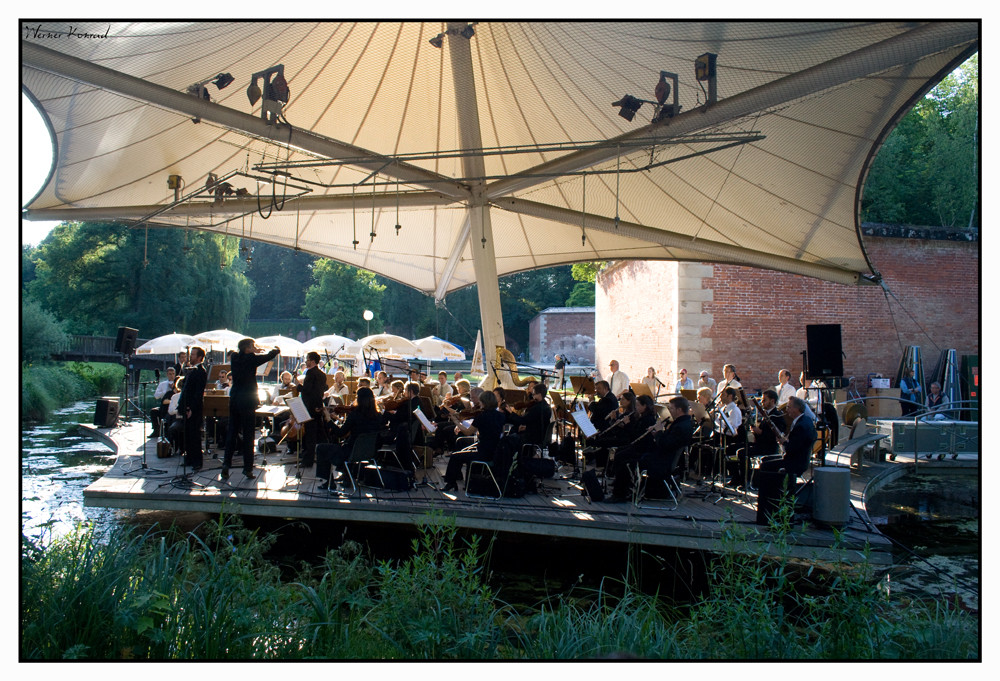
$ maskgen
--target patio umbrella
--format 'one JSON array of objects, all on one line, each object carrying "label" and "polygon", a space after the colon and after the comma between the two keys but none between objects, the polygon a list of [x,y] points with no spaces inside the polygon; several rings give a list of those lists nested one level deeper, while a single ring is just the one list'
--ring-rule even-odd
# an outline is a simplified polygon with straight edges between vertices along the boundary
[{"label": "patio umbrella", "polygon": [[322,353],[337,353],[346,346],[356,343],[354,340],[335,334],[329,334],[315,337],[306,341],[302,345],[303,352],[314,351]]},{"label": "patio umbrella", "polygon": [[435,336],[431,336],[412,341],[421,351],[420,358],[430,360],[463,361],[466,359],[464,349],[448,341],[439,338]]},{"label": "patio umbrella", "polygon": [[239,341],[246,337],[242,334],[226,329],[221,329],[195,334],[195,339],[197,343],[209,346],[217,350],[237,350]]},{"label": "patio umbrella", "polygon": [[174,355],[185,350],[192,345],[196,344],[195,337],[185,334],[172,333],[152,339],[135,349],[135,354],[140,355]]},{"label": "patio umbrella", "polygon": [[339,359],[343,353],[345,359],[357,356],[362,352],[376,351],[379,356],[389,358],[416,358],[421,356],[420,348],[411,341],[397,335],[384,333],[367,336],[347,346],[337,355]]},{"label": "patio umbrella", "polygon": [[286,357],[298,357],[304,355],[308,350],[304,348],[303,343],[292,338],[279,335],[256,338],[257,345],[263,348],[281,347],[281,356]]}]

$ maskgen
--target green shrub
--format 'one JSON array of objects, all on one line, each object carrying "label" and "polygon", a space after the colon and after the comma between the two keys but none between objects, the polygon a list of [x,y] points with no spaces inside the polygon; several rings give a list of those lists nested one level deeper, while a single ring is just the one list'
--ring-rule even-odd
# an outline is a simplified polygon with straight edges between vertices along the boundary
[{"label": "green shrub", "polygon": [[21,402],[23,418],[45,422],[53,411],[74,402],[99,395],[116,394],[124,376],[124,367],[111,364],[70,362],[66,363],[41,363],[22,366],[21,381]]}]

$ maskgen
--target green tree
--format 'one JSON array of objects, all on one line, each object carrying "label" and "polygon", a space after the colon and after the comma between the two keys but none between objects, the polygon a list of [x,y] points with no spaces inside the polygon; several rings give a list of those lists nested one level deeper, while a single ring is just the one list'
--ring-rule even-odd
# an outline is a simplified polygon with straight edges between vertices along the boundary
[{"label": "green tree", "polygon": [[595,284],[586,282],[577,282],[573,288],[566,302],[566,307],[594,307],[596,298]]},{"label": "green tree", "polygon": [[382,332],[383,324],[381,313],[385,286],[379,283],[374,273],[327,259],[319,259],[313,268],[313,284],[307,289],[302,313],[309,318],[317,328],[319,334],[337,334],[354,338],[365,337],[368,328],[362,314],[365,309],[373,310],[374,316],[370,326],[373,333]]},{"label": "green tree", "polygon": [[21,360],[29,363],[47,359],[68,339],[63,325],[52,313],[45,310],[36,300],[29,296],[22,296],[21,305]]},{"label": "green tree", "polygon": [[217,235],[173,229],[153,229],[145,231],[118,224],[90,223],[62,223],[50,233],[34,253],[35,279],[28,284],[28,291],[47,309],[67,322],[69,332],[112,336],[118,326],[128,326],[139,329],[142,336],[151,337],[176,331],[193,333],[223,327],[240,329],[245,323],[253,291],[242,270],[245,263],[237,258],[237,241]]},{"label": "green tree", "polygon": [[265,243],[245,244],[250,250],[251,262],[246,271],[246,276],[253,286],[254,292],[250,313],[251,319],[292,319],[300,317],[305,300],[306,291],[313,282],[313,268],[318,258],[304,252]]},{"label": "green tree", "polygon": [[870,169],[863,194],[861,215],[864,221],[901,224],[940,225],[953,227],[978,226],[978,182],[977,173],[979,154],[978,131],[978,54],[946,77],[926,96],[917,102],[885,140]]}]

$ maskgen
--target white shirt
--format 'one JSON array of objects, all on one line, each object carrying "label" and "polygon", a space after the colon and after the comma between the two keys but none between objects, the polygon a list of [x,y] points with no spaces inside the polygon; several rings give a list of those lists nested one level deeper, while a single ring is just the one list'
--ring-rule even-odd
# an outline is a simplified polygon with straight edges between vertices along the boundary
[{"label": "white shirt", "polygon": [[775,390],[778,394],[777,404],[779,407],[785,405],[790,397],[796,396],[796,389],[792,386],[790,382],[786,382],[784,385],[780,385],[775,386]]},{"label": "white shirt", "polygon": [[806,387],[800,388],[796,391],[796,396],[806,402],[810,409],[814,414],[819,412],[820,392],[814,384],[807,389]]},{"label": "white shirt", "polygon": [[168,408],[168,414],[176,416],[177,414],[179,403],[180,393],[175,393],[171,398]]},{"label": "white shirt", "polygon": [[169,392],[172,390],[173,384],[169,379],[167,379],[160,382],[155,390],[153,395],[155,399],[160,400]]},{"label": "white shirt", "polygon": [[742,387],[740,382],[735,379],[730,380],[725,380],[717,384],[716,393],[717,395],[721,393],[725,388],[731,387],[737,390]]},{"label": "white shirt", "polygon": [[324,397],[339,396],[343,397],[349,395],[349,387],[346,383],[338,389],[335,384],[331,385],[329,389],[325,392]]},{"label": "white shirt", "polygon": [[742,413],[734,400],[728,404],[724,405],[718,410],[716,423],[718,430],[728,436],[732,436],[736,434],[742,422]]},{"label": "white shirt", "polygon": [[[290,384],[287,386],[279,382],[273,389],[270,398],[272,405],[281,405],[285,404],[286,395],[291,395],[291,389],[295,384]],[[280,394],[282,390],[288,390],[284,395]]]},{"label": "white shirt", "polygon": [[624,372],[620,371],[613,372],[609,378],[610,391],[617,397],[628,390],[630,386],[629,377]]}]

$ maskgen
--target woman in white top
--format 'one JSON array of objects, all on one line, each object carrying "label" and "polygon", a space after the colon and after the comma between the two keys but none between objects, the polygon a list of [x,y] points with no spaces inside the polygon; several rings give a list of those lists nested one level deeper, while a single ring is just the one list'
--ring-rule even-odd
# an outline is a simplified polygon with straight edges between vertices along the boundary
[{"label": "woman in white top", "polygon": [[343,371],[337,371],[334,377],[334,382],[324,394],[324,398],[336,396],[342,399],[348,395],[350,391],[349,387],[345,382],[345,376]]},{"label": "woman in white top", "polygon": [[657,395],[659,392],[659,386],[661,385],[657,377],[656,378],[655,368],[651,366],[647,371],[647,375],[641,379],[641,382],[649,388],[653,395]]}]

